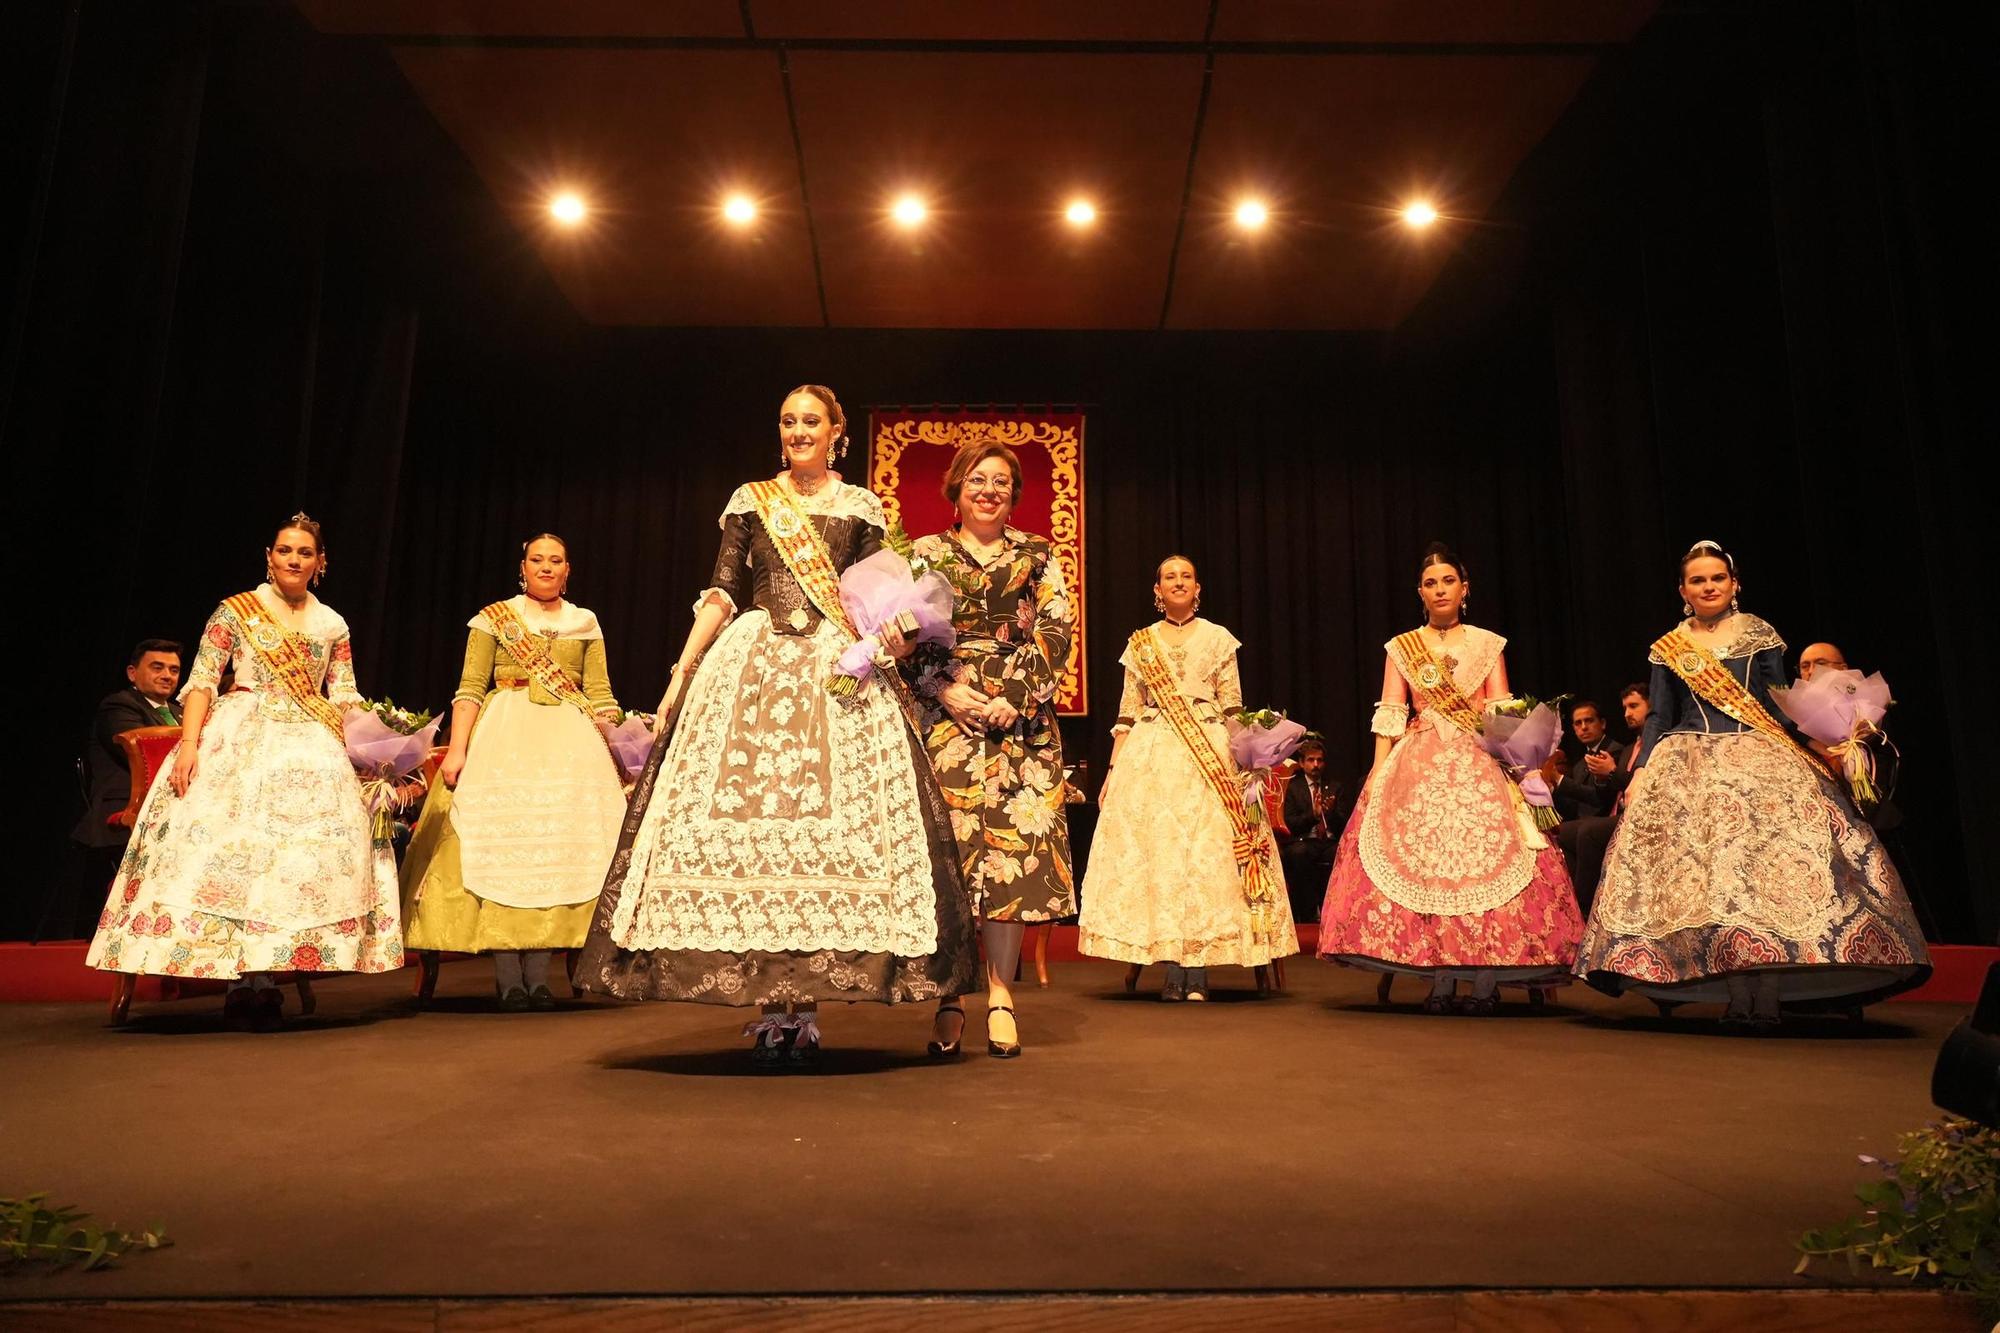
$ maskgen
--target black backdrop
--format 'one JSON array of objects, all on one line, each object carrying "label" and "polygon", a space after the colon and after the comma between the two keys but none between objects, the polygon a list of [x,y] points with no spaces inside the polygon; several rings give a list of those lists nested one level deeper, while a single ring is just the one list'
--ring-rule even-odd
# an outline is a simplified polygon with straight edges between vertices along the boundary
[{"label": "black backdrop", "polygon": [[1916,877],[1947,936],[1990,939],[2000,926],[1991,843],[1973,832],[1993,790],[1973,730],[1957,724],[1994,657],[1977,494],[1960,477],[1966,441],[1994,439],[1990,406],[1970,393],[1985,301],[1970,219],[1948,207],[1961,145],[1979,142],[1972,43],[1911,24],[1896,5],[1673,6],[1595,78],[1412,319],[1392,335],[601,329],[581,325],[379,48],[314,34],[284,7],[75,3],[9,12],[7,179],[15,198],[0,237],[22,255],[0,371],[0,421],[10,456],[53,476],[18,496],[44,521],[33,576],[62,606],[48,664],[35,663],[23,774],[35,775],[13,917],[51,871],[75,803],[66,775],[88,712],[137,636],[193,637],[216,598],[253,582],[273,523],[301,505],[329,524],[328,600],[352,621],[363,689],[437,707],[448,696],[469,611],[511,588],[518,541],[548,527],[572,541],[576,595],[608,625],[614,683],[627,703],[651,705],[713,556],[715,515],[732,486],[775,463],[772,417],[783,390],[806,379],[832,383],[858,418],[868,403],[1078,403],[1086,409],[1093,713],[1072,727],[1073,747],[1101,761],[1123,633],[1149,617],[1153,562],[1181,550],[1201,566],[1205,610],[1244,639],[1246,692],[1324,729],[1341,772],[1362,770],[1383,639],[1414,622],[1415,553],[1441,536],[1469,559],[1474,619],[1507,632],[1517,688],[1610,694],[1643,674],[1644,645],[1675,617],[1674,556],[1697,536],[1724,540],[1742,561],[1749,603],[1800,644],[1829,635],[1896,685]]}]

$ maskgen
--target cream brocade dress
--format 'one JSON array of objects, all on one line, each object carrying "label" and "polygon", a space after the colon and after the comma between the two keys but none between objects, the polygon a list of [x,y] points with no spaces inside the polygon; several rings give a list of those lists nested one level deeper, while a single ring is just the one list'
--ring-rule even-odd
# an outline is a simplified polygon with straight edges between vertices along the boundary
[{"label": "cream brocade dress", "polygon": [[[625,811],[623,777],[592,717],[542,689],[503,648],[483,611],[471,619],[463,678],[454,699],[480,704],[457,789],[433,783],[401,868],[408,948],[462,952],[577,948],[582,946]],[[522,594],[507,603],[599,713],[615,714],[601,629],[592,611],[566,602],[551,616]]]},{"label": "cream brocade dress", "polygon": [[[344,742],[298,704],[280,681],[268,676],[234,611],[225,603],[209,619],[181,698],[216,693],[224,666],[233,667],[235,687],[215,699],[199,737],[197,773],[186,795],[176,797],[169,782],[179,747],[163,762],[146,796],[86,960],[91,967],[130,973],[226,979],[269,971],[394,971],[403,961],[394,858],[388,841],[377,842]],[[337,613],[309,595],[301,629],[282,631],[302,649],[327,697],[336,707],[358,704],[347,625]],[[254,593],[277,625],[282,604],[267,583]]]},{"label": "cream brocade dress", "polygon": [[[1219,797],[1204,778],[1173,723],[1164,717],[1132,663],[1128,646],[1119,718],[1133,720],[1118,763],[1112,801],[1102,809],[1084,879],[1078,948],[1087,955],[1135,963],[1176,962],[1186,966],[1230,965],[1259,966],[1299,951],[1297,933],[1281,880],[1259,929],[1250,914],[1234,855],[1232,825]],[[1208,740],[1232,775],[1239,772],[1230,754],[1224,713],[1242,707],[1236,639],[1223,627],[1197,618],[1194,632],[1181,645],[1166,645],[1166,657]],[[1269,824],[1260,820],[1259,836],[1266,845],[1274,879],[1278,878],[1279,853]]]}]

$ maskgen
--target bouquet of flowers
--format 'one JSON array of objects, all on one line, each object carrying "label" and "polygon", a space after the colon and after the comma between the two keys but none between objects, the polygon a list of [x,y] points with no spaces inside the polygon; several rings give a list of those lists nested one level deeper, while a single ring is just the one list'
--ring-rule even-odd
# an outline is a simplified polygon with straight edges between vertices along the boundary
[{"label": "bouquet of flowers", "polygon": [[426,786],[420,771],[430,751],[441,720],[429,712],[405,710],[387,699],[366,702],[346,714],[343,730],[348,757],[360,776],[365,805],[375,821],[377,838],[387,837],[391,810],[407,806],[424,792]]},{"label": "bouquet of flowers", "polygon": [[1888,684],[1878,672],[1867,676],[1855,669],[1817,670],[1811,680],[1798,680],[1789,688],[1773,688],[1773,698],[1804,734],[1828,747],[1828,754],[1839,763],[1840,773],[1862,811],[1870,811],[1883,800],[1876,782],[1876,756],[1867,741],[1880,734],[1879,723],[1893,702]]},{"label": "bouquet of flowers", "polygon": [[914,569],[909,558],[892,548],[886,548],[849,567],[840,578],[840,601],[861,637],[840,656],[826,687],[836,695],[853,695],[867,676],[879,666],[888,667],[890,660],[883,651],[880,634],[892,625],[907,638],[949,647],[956,641],[952,626],[953,592],[941,573]]},{"label": "bouquet of flowers", "polygon": [[633,780],[644,766],[655,738],[653,715],[628,710],[616,723],[599,719],[597,724],[613,757],[628,781]]},{"label": "bouquet of flowers", "polygon": [[1560,743],[1562,724],[1556,707],[1566,695],[1544,703],[1528,695],[1489,702],[1478,744],[1498,761],[1517,784],[1529,808],[1537,829],[1547,833],[1562,821],[1553,806],[1552,793],[1540,769]]},{"label": "bouquet of flowers", "polygon": [[1303,724],[1291,721],[1280,710],[1244,708],[1230,713],[1225,719],[1231,755],[1238,767],[1248,775],[1244,793],[1245,803],[1261,811],[1263,787],[1272,767],[1288,758],[1297,750],[1308,734]]}]

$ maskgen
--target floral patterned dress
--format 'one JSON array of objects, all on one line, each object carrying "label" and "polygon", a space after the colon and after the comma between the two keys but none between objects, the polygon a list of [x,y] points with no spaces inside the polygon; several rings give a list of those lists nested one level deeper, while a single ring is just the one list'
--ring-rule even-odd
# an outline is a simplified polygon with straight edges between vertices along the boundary
[{"label": "floral patterned dress", "polygon": [[[654,748],[636,782],[575,976],[577,988],[637,999],[681,1000],[735,1006],[933,1000],[971,990],[978,971],[974,926],[944,803],[919,741],[893,693],[878,679],[841,699],[825,685],[850,636],[823,616],[790,572],[759,516],[748,488],[739,488],[725,509],[714,583],[695,607],[718,601],[733,613],[688,682],[675,726]],[[800,503],[840,570],[880,550],[885,518],[874,494],[836,480]]]},{"label": "floral patterned dress", "polygon": [[[1129,646],[1117,729],[1126,730],[1112,800],[1103,807],[1086,873],[1078,943],[1084,954],[1140,964],[1168,961],[1191,967],[1225,964],[1256,967],[1298,952],[1298,937],[1285,893],[1275,892],[1267,912],[1253,917],[1245,898],[1229,816],[1172,722],[1163,715],[1132,661]],[[1236,657],[1240,643],[1223,627],[1198,618],[1189,637],[1166,645],[1166,662],[1228,772],[1237,774],[1223,717],[1243,705]],[[1257,832],[1275,874],[1281,858],[1268,822],[1260,821]]]},{"label": "floral patterned dress", "polygon": [[[1930,971],[1925,946],[1897,870],[1838,782],[1798,744],[1751,728],[1698,696],[1655,652],[1651,657],[1650,704],[1640,759],[1610,848],[1576,970],[1594,986],[1615,993],[1629,988],[1665,1000],[1723,1000],[1728,974],[1777,969],[1784,1003],[1858,1004],[1919,984]],[[1744,613],[1737,618],[1733,641],[1715,655],[1771,715],[1791,729],[1769,690],[1784,681],[1784,642],[1767,622]]]},{"label": "floral patterned dress", "polygon": [[[1006,527],[1000,550],[983,566],[961,543],[957,529],[919,539],[914,554],[944,576],[953,588],[956,644],[949,654],[926,643],[906,663],[924,707],[925,744],[942,786],[966,879],[983,915],[997,920],[1050,921],[1075,913],[1065,806],[1067,788],[1054,697],[1074,643],[1073,613],[1060,566],[1047,540]],[[967,737],[936,698],[941,687],[954,681],[966,681],[994,698],[1006,698],[1021,715],[1012,727]]]},{"label": "floral patterned dress", "polygon": [[[199,738],[197,772],[186,795],[176,797],[169,782],[177,750],[161,767],[149,789],[87,957],[90,966],[127,973],[218,978],[270,971],[375,972],[397,969],[403,961],[395,862],[389,843],[375,840],[358,779],[340,739],[299,705],[281,682],[267,675],[234,611],[225,602],[209,619],[180,700],[200,692],[215,696],[224,666],[233,666],[235,687],[214,700]],[[335,706],[358,704],[347,624],[332,609],[310,596],[301,630],[285,630],[310,659],[318,682]],[[276,621],[281,602],[267,583],[254,593]]]},{"label": "floral patterned dress", "polygon": [[[1350,965],[1387,971],[1493,970],[1513,981],[1562,975],[1574,960],[1583,922],[1559,847],[1535,828],[1513,784],[1495,759],[1456,724],[1425,708],[1367,781],[1338,846],[1320,918],[1319,956]],[[1480,709],[1506,639],[1480,627],[1469,625],[1459,656],[1440,660],[1467,701]],[[1415,681],[1392,641],[1384,646],[1419,698]]]}]

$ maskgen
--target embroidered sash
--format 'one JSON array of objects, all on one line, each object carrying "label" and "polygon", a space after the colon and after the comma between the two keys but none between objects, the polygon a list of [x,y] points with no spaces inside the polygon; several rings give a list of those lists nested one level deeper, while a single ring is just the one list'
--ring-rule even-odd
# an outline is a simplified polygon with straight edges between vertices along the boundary
[{"label": "embroidered sash", "polygon": [[1652,649],[1688,686],[1691,691],[1733,719],[1783,743],[1789,748],[1797,748],[1792,736],[1724,665],[1710,650],[1697,643],[1680,628],[1675,628],[1654,642]]},{"label": "embroidered sash", "polygon": [[280,624],[252,591],[226,598],[224,604],[242,627],[246,639],[265,674],[279,682],[299,707],[330,730],[336,739],[344,741],[344,727],[340,712],[321,692],[317,669],[304,636]]},{"label": "embroidered sash", "polygon": [[1130,638],[1131,657],[1161,716],[1169,721],[1191,755],[1199,772],[1223,805],[1232,829],[1232,847],[1255,932],[1261,937],[1270,931],[1268,914],[1274,888],[1269,859],[1271,846],[1246,802],[1236,778],[1209,741],[1167,663],[1164,648],[1151,626],[1136,631]]},{"label": "embroidered sash", "polygon": [[1430,710],[1437,712],[1469,735],[1478,737],[1484,729],[1481,718],[1458,688],[1451,674],[1434,656],[1419,631],[1409,631],[1392,640],[1404,674],[1409,681],[1416,696],[1419,711]]},{"label": "embroidered sash", "polygon": [[[747,488],[758,515],[789,572],[825,618],[856,641],[861,637],[839,600],[839,575],[823,538],[788,487],[776,479],[750,483]],[[872,674],[888,685],[912,729],[920,738],[923,734],[920,709],[908,685],[896,669],[880,669]]]},{"label": "embroidered sash", "polygon": [[514,661],[539,685],[551,695],[581,711],[589,719],[595,723],[595,708],[580,688],[554,659],[541,636],[532,631],[508,603],[502,600],[483,608],[481,613],[492,627],[496,639]]}]

